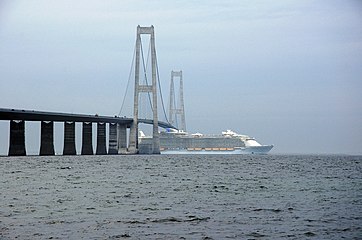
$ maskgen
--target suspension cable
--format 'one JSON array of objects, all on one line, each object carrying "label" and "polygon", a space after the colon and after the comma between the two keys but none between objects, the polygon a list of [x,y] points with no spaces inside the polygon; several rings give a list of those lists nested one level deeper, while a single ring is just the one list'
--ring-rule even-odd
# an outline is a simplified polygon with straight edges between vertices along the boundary
[{"label": "suspension cable", "polygon": [[175,114],[174,118],[175,116],[176,127],[179,127],[178,123],[178,119],[177,115],[178,117],[177,111],[179,103],[178,105],[176,100],[175,93],[175,86],[173,89],[173,93],[174,99],[173,97],[174,103],[174,110],[175,108],[174,116]]},{"label": "suspension cable", "polygon": [[[146,83],[147,86],[148,84],[147,75],[144,58],[143,50],[142,41],[141,42],[141,48],[143,67],[144,75]],[[152,112],[153,110],[152,102],[151,99],[150,94],[151,93],[147,92],[148,97],[151,108]],[[148,59],[147,60],[148,62]]]},{"label": "suspension cable", "polygon": [[[120,116],[123,110],[124,105],[130,83],[132,72],[132,70],[134,65],[136,50],[137,44],[136,42],[132,59],[131,68],[129,74],[127,85],[121,107],[118,116]],[[156,67],[156,72],[157,78],[160,94],[163,112],[165,116],[166,122],[169,123],[166,112],[165,108],[164,103],[161,86],[159,74],[158,62],[157,61],[157,55],[155,59]],[[147,68],[145,62],[143,51],[142,40],[140,45],[141,49],[141,53],[143,66],[144,75],[147,86],[148,84],[147,76],[146,72]],[[148,96],[150,105],[153,112],[152,100],[151,102],[151,99],[150,94],[148,91]],[[149,59],[150,47],[149,46],[147,57],[147,67],[148,65]]]},{"label": "suspension cable", "polygon": [[166,122],[169,123],[165,109],[163,98],[161,86],[160,82],[159,73],[157,58],[156,56],[156,70],[158,83],[160,91],[161,102],[162,104],[163,112],[165,116]]},{"label": "suspension cable", "polygon": [[121,108],[119,112],[118,116],[120,116],[124,106],[125,102],[125,101],[129,87],[130,81],[131,80],[131,76],[134,64],[135,57],[136,51],[136,44],[135,44],[132,60],[131,66],[130,70],[127,84],[125,92],[122,103]]}]

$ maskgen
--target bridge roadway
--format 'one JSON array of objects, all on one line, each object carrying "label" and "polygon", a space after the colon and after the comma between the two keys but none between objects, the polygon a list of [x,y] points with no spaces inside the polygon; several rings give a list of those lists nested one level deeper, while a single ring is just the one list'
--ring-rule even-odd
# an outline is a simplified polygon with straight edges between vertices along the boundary
[{"label": "bridge roadway", "polygon": [[[116,116],[113,117],[109,116],[104,116],[81,114],[62,113],[56,112],[49,112],[28,110],[10,109],[0,108],[0,120],[12,120],[35,121],[42,121],[65,122],[93,122],[114,123],[118,123],[122,125],[127,125],[129,128],[133,121],[133,118],[120,117]],[[176,128],[168,123],[160,121],[158,121],[159,127],[166,128]],[[139,123],[149,124],[153,124],[153,119],[138,119]]]},{"label": "bridge roadway", "polygon": [[[132,128],[133,118],[104,116],[94,115],[78,114],[25,110],[0,108],[0,120],[10,120],[9,156],[21,156],[26,155],[25,136],[25,121],[41,121],[41,141],[39,155],[54,155],[54,122],[64,122],[64,138],[63,155],[76,155],[75,138],[75,122],[82,122],[82,146],[81,155],[90,155],[94,154],[93,150],[92,123],[97,123],[97,146],[95,154],[103,155],[106,154],[125,154],[130,153],[127,147],[127,128]],[[106,143],[106,124],[109,123],[109,146],[107,152]],[[158,125],[163,128],[174,128],[171,124],[160,121],[158,121]],[[154,121],[150,119],[138,119],[138,123],[150,124],[152,125]],[[144,152],[151,152],[148,145]],[[138,139],[131,139],[131,134],[129,139],[137,143]]]}]

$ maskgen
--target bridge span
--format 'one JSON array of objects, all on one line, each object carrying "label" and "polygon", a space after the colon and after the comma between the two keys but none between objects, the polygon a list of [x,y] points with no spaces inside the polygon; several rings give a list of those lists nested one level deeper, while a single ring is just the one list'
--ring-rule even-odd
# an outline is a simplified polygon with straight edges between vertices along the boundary
[{"label": "bridge span", "polygon": [[[136,43],[134,61],[135,62],[134,73],[135,79],[133,109],[134,114],[133,118],[104,116],[79,114],[48,112],[0,108],[0,120],[10,120],[10,138],[9,151],[8,155],[13,156],[22,155],[26,155],[25,140],[25,121],[41,121],[41,141],[39,155],[54,155],[54,122],[64,122],[64,142],[63,155],[77,155],[75,147],[75,122],[82,122],[82,146],[81,155],[88,155],[93,154],[92,137],[92,127],[93,123],[97,123],[97,141],[96,154],[134,154],[138,153],[159,154],[160,150],[159,127],[168,128],[175,128],[170,124],[158,120],[158,105],[157,100],[158,86],[160,86],[156,54],[154,26],[146,27],[137,26]],[[143,50],[142,46],[141,35],[148,35],[150,40],[152,82],[147,81],[145,66],[141,67],[141,56],[143,60]],[[138,144],[138,123],[151,124],[153,127],[152,144]],[[139,118],[139,98],[141,94],[147,94],[150,100],[153,118],[152,120]],[[106,124],[109,124],[109,142],[108,153],[106,146]],[[143,76],[145,82],[141,81]],[[161,93],[161,103],[163,103]]]},{"label": "bridge span", "polygon": [[[6,120],[10,121],[10,125],[9,156],[22,156],[26,155],[25,138],[25,121],[41,121],[41,141],[39,155],[54,155],[54,122],[64,122],[64,140],[63,155],[76,155],[75,140],[75,122],[82,122],[82,146],[81,155],[93,155],[92,134],[92,123],[97,123],[97,144],[95,154],[99,155],[110,154],[128,154],[127,128],[131,128],[133,124],[133,118],[120,117],[116,116],[104,116],[94,115],[51,112],[27,110],[11,109],[0,108],[0,120]],[[158,126],[164,128],[175,128],[170,124],[162,121],[158,121]],[[152,126],[155,122],[151,119],[138,119],[138,123],[151,124]],[[109,124],[109,135],[108,152],[106,146],[106,124]]]}]

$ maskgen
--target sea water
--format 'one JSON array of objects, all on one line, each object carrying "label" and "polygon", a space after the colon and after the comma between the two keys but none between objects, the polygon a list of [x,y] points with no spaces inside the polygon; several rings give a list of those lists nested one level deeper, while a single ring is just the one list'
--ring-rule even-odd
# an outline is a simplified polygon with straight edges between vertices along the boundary
[{"label": "sea water", "polygon": [[1,172],[0,179],[0,239],[256,239],[362,239],[362,156],[292,155],[157,155],[140,155],[136,156],[70,156],[32,157],[0,157]]}]

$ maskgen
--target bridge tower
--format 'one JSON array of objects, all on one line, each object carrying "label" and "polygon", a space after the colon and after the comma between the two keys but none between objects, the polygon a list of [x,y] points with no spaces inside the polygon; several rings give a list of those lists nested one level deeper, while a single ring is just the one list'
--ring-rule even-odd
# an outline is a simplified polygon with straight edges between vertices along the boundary
[{"label": "bridge tower", "polygon": [[[170,95],[169,110],[169,121],[171,125],[175,126],[175,123],[177,123],[178,115],[180,116],[180,121],[179,130],[187,131],[186,130],[185,114],[184,107],[183,88],[183,84],[182,71],[171,71]],[[174,87],[174,77],[179,77],[180,84],[179,85],[179,102],[180,106],[176,106],[175,92]]]},{"label": "bridge tower", "polygon": [[[130,130],[129,153],[138,153],[138,119],[139,101],[139,97],[141,93],[152,93],[152,101],[153,123],[153,154],[160,154],[160,142],[158,128],[158,121],[157,98],[157,86],[156,63],[155,36],[154,33],[154,26],[148,27],[142,27],[138,25],[137,29],[135,65],[135,78],[134,101],[134,111],[133,122]],[[140,65],[141,43],[141,35],[143,34],[150,35],[151,53],[152,79],[152,84],[140,85]]]}]

